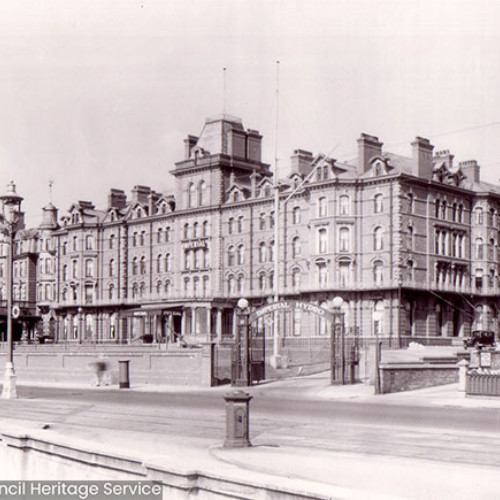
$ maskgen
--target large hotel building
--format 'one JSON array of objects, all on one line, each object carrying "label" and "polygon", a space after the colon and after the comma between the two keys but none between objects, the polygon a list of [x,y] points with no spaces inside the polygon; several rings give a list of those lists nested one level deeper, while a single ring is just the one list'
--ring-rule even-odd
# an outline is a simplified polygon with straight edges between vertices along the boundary
[{"label": "large hotel building", "polygon": [[[235,330],[235,305],[240,297],[248,299],[251,309],[263,306],[278,298],[329,307],[334,297],[341,296],[348,336],[386,339],[394,345],[407,345],[409,341],[445,344],[469,335],[472,329],[498,331],[499,260],[498,256],[500,187],[481,182],[479,165],[473,160],[456,163],[450,151],[435,151],[429,140],[418,137],[411,143],[412,157],[404,157],[385,151],[378,137],[362,134],[358,140],[358,157],[346,163],[298,149],[291,155],[289,177],[275,182],[271,168],[261,160],[261,135],[255,130],[245,129],[240,119],[225,115],[206,120],[199,137],[189,135],[185,141],[185,157],[172,167],[172,193],[162,193],[145,186],[136,186],[130,194],[111,188],[106,208],[98,208],[90,201],[75,202],[63,216],[51,203],[43,208],[43,222],[37,229],[18,228],[15,244],[13,297],[21,312],[14,325],[14,340],[30,342],[40,340],[58,343],[127,343],[175,341],[179,335],[197,342],[230,340]],[[324,319],[296,309],[280,317],[280,342],[328,335]],[[0,245],[0,333],[5,336],[6,292],[6,238]],[[273,331],[268,321],[263,327]]]}]

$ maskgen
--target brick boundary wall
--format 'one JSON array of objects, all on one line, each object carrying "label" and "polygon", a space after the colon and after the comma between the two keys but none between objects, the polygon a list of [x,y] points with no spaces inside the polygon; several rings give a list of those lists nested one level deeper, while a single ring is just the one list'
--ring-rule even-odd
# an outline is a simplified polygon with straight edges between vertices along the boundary
[{"label": "brick boundary wall", "polygon": [[381,363],[379,368],[380,370],[380,391],[382,394],[406,391],[454,383],[458,382],[458,369],[456,363],[450,364],[429,364],[421,363],[395,364],[387,364]]},{"label": "brick boundary wall", "polygon": [[[156,349],[140,349],[128,348],[98,349],[91,347],[87,349],[81,346],[76,351],[49,349],[26,350],[18,349],[14,351],[14,364],[18,383],[34,381],[41,382],[72,383],[95,383],[95,376],[90,364],[102,356],[107,363],[108,369],[103,382],[117,386],[119,377],[119,360],[129,360],[129,371],[130,385],[159,384],[197,386],[211,386],[213,382],[211,370],[212,360],[212,351],[209,343],[200,347],[167,351]],[[4,373],[5,353],[0,353],[0,373]]]}]

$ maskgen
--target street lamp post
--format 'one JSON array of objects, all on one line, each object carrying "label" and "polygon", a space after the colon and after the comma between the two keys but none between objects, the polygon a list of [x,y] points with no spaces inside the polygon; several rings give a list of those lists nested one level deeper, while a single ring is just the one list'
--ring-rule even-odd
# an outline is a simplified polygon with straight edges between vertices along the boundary
[{"label": "street lamp post", "polygon": [[343,386],[346,382],[345,377],[345,342],[344,313],[340,310],[344,300],[338,296],[333,299],[331,306],[333,318],[331,328],[331,384],[341,383]]},{"label": "street lamp post", "polygon": [[13,266],[14,238],[16,230],[16,226],[19,220],[22,197],[17,195],[14,183],[12,181],[7,187],[7,193],[0,197],[2,202],[3,218],[4,227],[8,237],[7,264],[6,276],[7,278],[7,355],[5,365],[5,372],[3,385],[3,389],[1,397],[5,399],[13,399],[17,398],[16,378],[13,360],[13,341],[12,320],[13,298]]},{"label": "street lamp post", "polygon": [[234,362],[234,377],[233,384],[236,386],[247,386],[251,385],[250,360],[249,317],[249,305],[248,300],[244,298],[239,298],[237,305],[238,310],[237,313],[238,322],[237,329],[237,336],[235,345]]}]

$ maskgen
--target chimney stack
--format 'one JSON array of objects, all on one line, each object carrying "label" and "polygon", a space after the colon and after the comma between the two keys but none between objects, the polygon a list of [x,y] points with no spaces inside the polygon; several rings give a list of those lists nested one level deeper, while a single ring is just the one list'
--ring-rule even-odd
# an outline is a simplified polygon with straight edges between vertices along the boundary
[{"label": "chimney stack", "polygon": [[433,175],[433,151],[434,147],[427,138],[416,137],[414,141],[411,143],[416,170],[415,174],[420,178],[431,180]]},{"label": "chimney stack", "polygon": [[193,147],[197,144],[198,138],[198,137],[192,135],[188,135],[188,137],[184,140],[185,148],[185,158],[186,160],[190,158]]},{"label": "chimney stack", "polygon": [[301,174],[307,175],[311,171],[311,167],[313,159],[312,153],[306,150],[296,149],[291,157],[291,172]]},{"label": "chimney stack", "polygon": [[466,161],[459,162],[459,167],[462,171],[466,178],[473,182],[480,182],[480,167],[476,160],[470,160]]},{"label": "chimney stack", "polygon": [[119,210],[125,208],[127,201],[126,195],[124,191],[119,189],[112,188],[108,196],[108,208],[115,208]]},{"label": "chimney stack", "polygon": [[151,188],[147,186],[137,185],[133,187],[132,194],[132,199],[133,203],[140,203],[144,205],[148,205],[149,200],[149,196],[151,192]]},{"label": "chimney stack", "polygon": [[365,173],[369,168],[370,162],[373,158],[382,154],[382,149],[383,143],[379,141],[378,137],[372,136],[363,132],[358,140],[358,167],[359,173]]}]

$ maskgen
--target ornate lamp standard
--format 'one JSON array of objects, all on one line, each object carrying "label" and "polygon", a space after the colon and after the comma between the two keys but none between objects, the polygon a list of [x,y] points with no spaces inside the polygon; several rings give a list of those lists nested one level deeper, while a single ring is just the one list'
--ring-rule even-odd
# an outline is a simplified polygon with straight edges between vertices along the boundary
[{"label": "ornate lamp standard", "polygon": [[7,187],[7,192],[0,197],[2,204],[3,222],[8,238],[7,268],[6,272],[7,282],[7,355],[5,365],[5,372],[3,385],[3,389],[1,397],[5,399],[13,399],[17,398],[16,378],[13,361],[13,333],[12,329],[13,289],[13,266],[14,238],[18,221],[19,223],[21,204],[23,198],[17,194],[14,183],[12,181]]},{"label": "ornate lamp standard", "polygon": [[345,377],[345,347],[344,343],[345,339],[344,334],[345,336],[344,314],[341,309],[343,303],[343,299],[337,295],[332,301],[331,305],[331,309],[333,320],[331,327],[331,384],[336,384],[341,383],[343,386],[346,382]]}]

